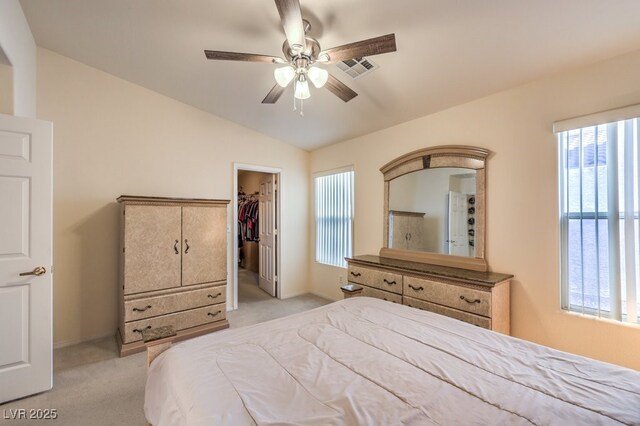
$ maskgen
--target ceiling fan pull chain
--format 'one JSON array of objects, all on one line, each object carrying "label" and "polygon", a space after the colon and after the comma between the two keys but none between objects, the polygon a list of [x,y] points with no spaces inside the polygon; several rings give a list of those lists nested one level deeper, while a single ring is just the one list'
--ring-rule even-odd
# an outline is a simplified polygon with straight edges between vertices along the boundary
[{"label": "ceiling fan pull chain", "polygon": [[293,103],[293,111],[296,111],[297,110],[296,105],[296,101],[295,92],[294,90]]},{"label": "ceiling fan pull chain", "polygon": [[302,98],[300,101],[300,116],[304,116],[303,105],[304,105],[304,101]]}]

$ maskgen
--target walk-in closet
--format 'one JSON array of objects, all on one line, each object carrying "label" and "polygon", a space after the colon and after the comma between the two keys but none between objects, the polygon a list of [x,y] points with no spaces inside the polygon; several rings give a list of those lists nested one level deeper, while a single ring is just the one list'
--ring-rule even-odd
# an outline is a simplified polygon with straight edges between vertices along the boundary
[{"label": "walk-in closet", "polygon": [[274,247],[277,243],[277,215],[276,204],[277,191],[276,174],[266,173],[239,169],[238,174],[237,214],[238,272],[238,302],[252,302],[268,299],[277,295],[275,281],[277,277],[275,253]]}]

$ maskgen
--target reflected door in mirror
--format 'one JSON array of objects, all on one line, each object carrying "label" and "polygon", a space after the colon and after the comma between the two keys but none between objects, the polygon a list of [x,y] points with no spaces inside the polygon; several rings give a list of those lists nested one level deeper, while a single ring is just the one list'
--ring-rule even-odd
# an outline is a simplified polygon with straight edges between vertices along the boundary
[{"label": "reflected door in mirror", "polygon": [[467,231],[468,222],[467,213],[467,196],[462,193],[450,190],[448,203],[449,207],[448,212],[448,237],[447,242],[448,250],[448,254],[459,256],[470,256],[469,241]]}]

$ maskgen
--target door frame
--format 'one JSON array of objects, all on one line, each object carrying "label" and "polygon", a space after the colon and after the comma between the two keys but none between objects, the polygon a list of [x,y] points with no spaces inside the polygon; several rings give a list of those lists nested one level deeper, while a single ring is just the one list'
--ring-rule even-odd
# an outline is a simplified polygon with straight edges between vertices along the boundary
[{"label": "door frame", "polygon": [[232,310],[238,309],[238,260],[239,256],[238,243],[238,224],[237,220],[238,214],[238,171],[248,171],[275,174],[277,182],[277,189],[276,206],[277,216],[275,224],[277,229],[276,262],[277,279],[276,284],[276,298],[282,299],[282,280],[281,257],[283,242],[281,237],[284,233],[283,228],[283,219],[284,213],[282,208],[284,196],[282,172],[281,168],[266,166],[253,165],[234,162],[233,167],[232,217],[233,247],[232,266],[233,273],[232,280]]}]

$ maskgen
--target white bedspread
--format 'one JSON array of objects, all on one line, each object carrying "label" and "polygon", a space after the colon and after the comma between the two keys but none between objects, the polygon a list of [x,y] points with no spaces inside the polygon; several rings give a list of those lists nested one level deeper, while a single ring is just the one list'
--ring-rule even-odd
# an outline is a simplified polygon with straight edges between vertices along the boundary
[{"label": "white bedspread", "polygon": [[533,424],[537,425],[618,424],[640,424],[640,373],[635,371],[583,358],[492,332],[442,316],[376,299],[359,297],[344,300],[307,312],[248,327],[217,332],[178,344],[158,357],[151,365],[146,386],[145,411],[148,420],[155,425],[285,424],[308,425],[438,424],[447,425]]}]

